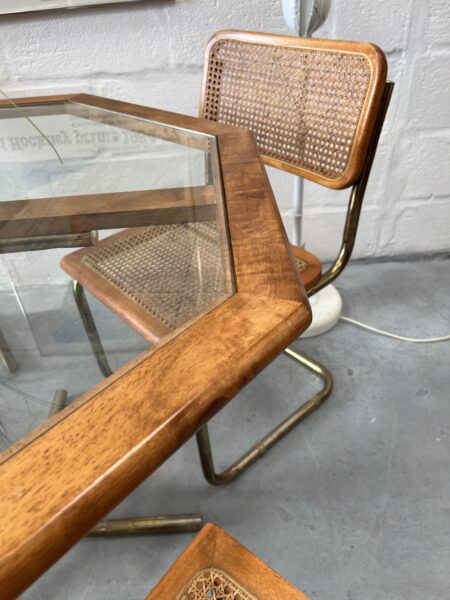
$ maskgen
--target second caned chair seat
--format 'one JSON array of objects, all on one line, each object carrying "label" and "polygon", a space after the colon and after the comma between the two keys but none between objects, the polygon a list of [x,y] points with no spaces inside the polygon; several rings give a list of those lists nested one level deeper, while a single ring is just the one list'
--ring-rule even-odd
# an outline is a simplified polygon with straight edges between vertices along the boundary
[{"label": "second caned chair seat", "polygon": [[[213,221],[181,224],[158,225],[125,230],[100,241],[96,246],[82,249],[64,257],[61,262],[62,268],[72,277],[148,340],[156,342],[169,332],[213,306],[227,296],[217,224]],[[314,255],[301,248],[293,246],[293,252],[306,289],[315,284],[321,276],[321,263]]]}]

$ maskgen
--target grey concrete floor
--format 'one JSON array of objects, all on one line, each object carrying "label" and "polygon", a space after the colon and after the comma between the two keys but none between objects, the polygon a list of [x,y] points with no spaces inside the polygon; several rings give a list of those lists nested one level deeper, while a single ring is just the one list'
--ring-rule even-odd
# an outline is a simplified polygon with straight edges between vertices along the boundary
[{"label": "grey concrete floor", "polygon": [[[450,342],[426,345],[410,344],[374,335],[342,322],[332,332],[312,340],[298,340],[295,345],[324,363],[333,373],[336,386],[330,399],[246,474],[228,487],[213,488],[203,480],[193,439],[114,511],[115,517],[201,511],[206,520],[218,523],[314,600],[449,600],[450,588]],[[83,540],[23,595],[25,600],[141,600],[191,540],[195,534],[150,537]],[[405,335],[427,337],[450,333],[450,260],[420,262],[353,263],[337,282],[344,300],[344,314]],[[317,388],[318,380],[281,355],[212,422],[211,431],[219,463],[223,466]]]}]

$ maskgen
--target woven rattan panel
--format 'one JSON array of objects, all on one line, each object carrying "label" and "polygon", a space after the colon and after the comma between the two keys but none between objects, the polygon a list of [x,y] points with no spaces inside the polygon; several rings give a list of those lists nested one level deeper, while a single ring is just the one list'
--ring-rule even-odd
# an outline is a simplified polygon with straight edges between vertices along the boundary
[{"label": "woven rattan panel", "polygon": [[98,247],[83,257],[82,262],[119,290],[127,297],[172,330],[200,313],[210,304],[224,293],[224,270],[216,223],[190,223],[155,226],[127,230],[126,234],[118,237],[111,242],[100,243]]},{"label": "woven rattan panel", "polygon": [[295,256],[294,258],[295,258],[298,268],[300,272],[304,271],[309,268],[310,265],[306,261]]},{"label": "woven rattan panel", "polygon": [[186,587],[177,596],[176,600],[259,600],[247,591],[223,571],[216,569],[206,569],[197,573]]},{"label": "woven rattan panel", "polygon": [[281,161],[331,180],[339,179],[346,171],[371,77],[371,65],[365,55],[342,51],[319,50],[222,39],[216,42],[210,49],[205,90],[204,115],[207,119],[248,128],[255,134],[260,152],[267,157]]}]

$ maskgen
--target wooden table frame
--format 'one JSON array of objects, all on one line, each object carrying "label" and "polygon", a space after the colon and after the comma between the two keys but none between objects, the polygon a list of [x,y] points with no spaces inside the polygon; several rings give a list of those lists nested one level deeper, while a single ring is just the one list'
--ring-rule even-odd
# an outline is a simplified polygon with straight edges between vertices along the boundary
[{"label": "wooden table frame", "polygon": [[148,350],[73,403],[19,443],[0,468],[0,587],[3,599],[13,598],[24,590],[157,468],[309,325],[311,318],[310,309],[266,174],[251,132],[205,120],[83,94],[29,99],[22,103],[33,105],[70,100],[212,135],[217,137],[237,292],[200,318],[170,334],[165,342]]},{"label": "wooden table frame", "polygon": [[[214,220],[216,207],[216,188],[212,185],[109,193],[7,201],[0,203],[0,246],[14,239],[20,239],[83,234],[98,229],[109,229],[203,220]],[[162,127],[165,123],[138,120],[129,115],[96,110],[92,104],[82,104],[89,96],[79,96],[80,104],[68,102],[65,106],[68,114],[135,132],[206,151],[212,143],[206,135],[191,136],[182,129],[169,129]],[[14,102],[26,107],[32,102],[32,116],[63,114],[56,108],[65,100],[77,100],[69,96],[59,96],[53,103],[39,104],[42,99],[21,99]],[[10,108],[6,101],[0,101],[2,109],[2,118],[20,118],[16,108]]]}]

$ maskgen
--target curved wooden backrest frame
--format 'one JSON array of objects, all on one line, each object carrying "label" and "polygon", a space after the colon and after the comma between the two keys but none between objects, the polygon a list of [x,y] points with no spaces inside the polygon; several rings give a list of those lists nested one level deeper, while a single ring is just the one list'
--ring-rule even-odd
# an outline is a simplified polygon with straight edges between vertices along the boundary
[{"label": "curved wooden backrest frame", "polygon": [[375,45],[368,43],[304,38],[240,31],[220,31],[212,37],[206,48],[200,106],[200,116],[226,124],[249,128],[254,133],[263,160],[266,164],[302,176],[332,189],[342,189],[355,184],[361,175],[386,83],[387,65],[383,52]]}]

